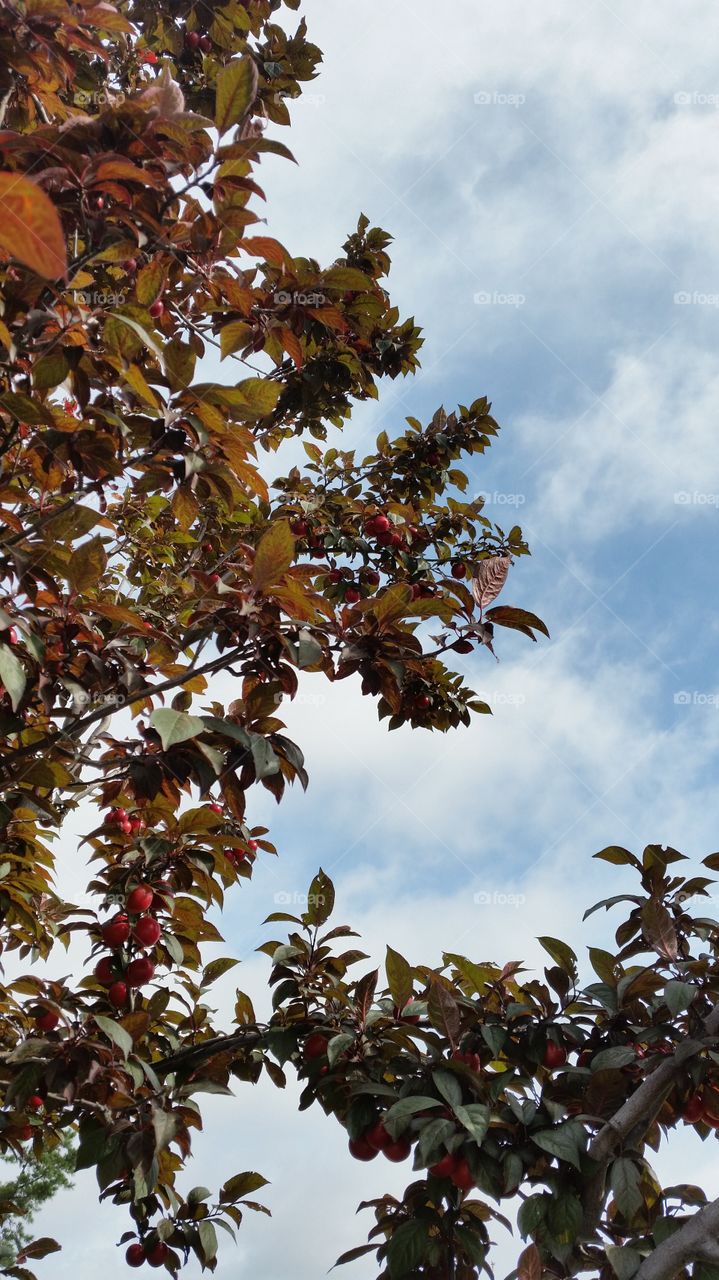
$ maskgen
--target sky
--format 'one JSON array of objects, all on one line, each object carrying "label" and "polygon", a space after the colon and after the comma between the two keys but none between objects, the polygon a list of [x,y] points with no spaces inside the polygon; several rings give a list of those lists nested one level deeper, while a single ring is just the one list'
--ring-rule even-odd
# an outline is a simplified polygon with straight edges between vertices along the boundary
[{"label": "sky", "polygon": [[[706,51],[717,47],[719,13],[710,0],[638,0],[614,8],[602,0],[504,0],[502,6],[464,0],[440,7],[428,0],[356,0],[352,6],[305,0],[310,37],[324,50],[324,69],[292,109],[294,166],[270,156],[263,164],[269,231],[296,253],[331,263],[361,212],[394,235],[391,289],[398,307],[423,325],[426,340],[418,377],[380,387],[380,402],[359,407],[345,433],[346,446],[369,451],[379,430],[400,434],[406,414],[421,418],[487,394],[503,430],[490,452],[471,467],[471,492],[486,494],[488,514],[506,529],[520,522],[534,552],[514,567],[500,602],[532,609],[547,621],[551,641],[504,632],[497,646],[499,664],[486,651],[461,660],[468,680],[495,711],[450,736],[385,730],[353,681],[332,687],[307,677],[285,720],[307,756],[310,790],[290,794],[279,809],[265,792],[251,797],[250,818],[269,825],[281,858],[258,862],[252,885],[231,901],[222,926],[229,946],[244,962],[218,989],[218,1003],[229,1008],[237,981],[266,1010],[268,962],[254,950],[268,935],[264,915],[301,899],[319,864],[337,883],[337,920],[352,923],[375,963],[389,943],[416,963],[440,964],[443,948],[481,959],[542,961],[537,934],[567,937],[583,959],[588,945],[610,945],[616,921],[599,912],[582,926],[583,909],[607,894],[632,887],[628,873],[591,859],[606,844],[671,844],[697,861],[718,846],[719,808],[714,779],[719,739],[719,683],[716,676],[716,529],[719,481],[716,435],[719,244],[715,235],[719,116],[719,72]],[[229,1100],[209,1098],[188,1186],[214,1186],[239,1169],[258,1168],[272,1181],[264,1196],[274,1215],[244,1224],[236,1252],[227,1241],[216,1273],[220,1280],[317,1280],[344,1249],[365,1241],[371,1215],[353,1216],[358,1202],[411,1181],[410,1167],[351,1162],[342,1129],[316,1110],[297,1115],[297,1092],[262,1087]],[[112,1206],[89,1210],[96,1189],[85,1173],[38,1218],[38,1232],[62,1237],[65,1250],[40,1264],[46,1280],[126,1275],[122,1253],[112,1248],[126,1221]],[[719,1191],[712,1149],[680,1135],[656,1166]],[[65,886],[83,885],[86,870],[69,855],[62,868]],[[511,1270],[521,1245],[501,1241],[497,1274]],[[371,1280],[377,1269],[364,1259],[347,1268],[347,1280]],[[231,695],[231,682],[217,678],[216,696]]]}]

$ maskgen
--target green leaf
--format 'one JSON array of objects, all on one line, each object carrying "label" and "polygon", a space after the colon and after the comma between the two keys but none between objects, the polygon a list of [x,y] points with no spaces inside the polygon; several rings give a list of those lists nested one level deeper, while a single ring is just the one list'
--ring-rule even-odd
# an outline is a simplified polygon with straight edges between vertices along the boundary
[{"label": "green leaf", "polygon": [[571,947],[563,941],[548,936],[544,936],[537,939],[542,946],[561,969],[572,977],[577,976],[577,958]]},{"label": "green leaf", "polygon": [[243,119],[254,102],[257,93],[258,79],[257,69],[254,60],[250,57],[233,60],[221,68],[217,76],[216,88],[215,124],[220,134]]},{"label": "green leaf", "polygon": [[392,1235],[387,1252],[387,1265],[392,1280],[396,1280],[414,1271],[423,1259],[429,1243],[427,1222],[413,1219],[402,1223]]},{"label": "green leaf", "polygon": [[433,1082],[441,1095],[453,1109],[462,1104],[462,1091],[461,1086],[455,1075],[448,1071],[444,1070],[437,1070],[432,1073]]},{"label": "green leaf", "polygon": [[601,1051],[591,1059],[591,1070],[594,1072],[611,1069],[619,1069],[632,1063],[636,1060],[636,1052],[628,1046],[617,1046]]},{"label": "green leaf", "polygon": [[238,964],[239,960],[228,957],[222,957],[209,962],[203,971],[201,982],[201,989],[206,988]]},{"label": "green leaf", "polygon": [[697,994],[697,988],[694,984],[677,980],[670,980],[664,988],[664,998],[671,1015],[675,1016],[689,1008]]},{"label": "green leaf", "polygon": [[309,924],[317,926],[324,924],[331,914],[334,907],[335,897],[334,885],[327,875],[320,869],[310,885],[307,901],[308,905],[305,915]]},{"label": "green leaf", "polygon": [[395,1006],[401,1010],[411,997],[412,993],[412,971],[407,959],[387,945],[385,965],[389,989]]},{"label": "green leaf", "polygon": [[188,1204],[192,1205],[200,1203],[210,1198],[212,1193],[211,1190],[203,1186],[199,1186],[190,1190],[186,1198]]},{"label": "green leaf", "polygon": [[454,1113],[459,1121],[480,1146],[489,1128],[490,1110],[485,1104],[474,1103],[465,1106],[461,1105],[454,1107]]},{"label": "green leaf", "polygon": [[586,1135],[583,1127],[575,1122],[570,1121],[550,1130],[545,1130],[531,1134],[531,1140],[544,1151],[565,1161],[578,1170],[580,1169],[580,1158],[585,1148],[586,1142]]},{"label": "green leaf", "polygon": [[426,1096],[415,1096],[401,1099],[391,1106],[384,1117],[383,1123],[394,1139],[407,1127],[407,1122],[416,1114],[441,1106],[437,1099]]},{"label": "green leaf", "polygon": [[122,1026],[111,1018],[101,1015],[95,1015],[95,1021],[97,1025],[103,1032],[120,1050],[126,1059],[132,1050],[133,1044],[132,1037]]},{"label": "green leaf", "polygon": [[32,367],[32,379],[33,387],[37,390],[52,388],[63,382],[70,370],[64,352],[56,350],[40,358]]},{"label": "green leaf", "polygon": [[101,538],[97,535],[75,549],[65,568],[64,575],[76,592],[82,593],[97,585],[103,576],[107,563],[107,556]]},{"label": "green leaf", "polygon": [[252,578],[255,588],[262,591],[271,585],[278,585],[293,562],[295,551],[295,541],[287,521],[277,519],[259,541],[256,551]]},{"label": "green leaf", "polygon": [[247,1194],[256,1190],[268,1184],[268,1180],[262,1175],[253,1171],[247,1171],[231,1177],[221,1188],[219,1199],[221,1203],[234,1203]]},{"label": "green leaf", "polygon": [[5,688],[10,697],[12,709],[16,710],[26,686],[26,677],[23,665],[6,643],[0,643],[0,681]]},{"label": "green leaf", "polygon": [[525,1239],[529,1236],[534,1236],[544,1218],[550,1203],[550,1197],[543,1193],[529,1196],[520,1206],[517,1217],[517,1223],[520,1234]]},{"label": "green leaf", "polygon": [[217,1237],[214,1225],[209,1219],[202,1219],[198,1225],[198,1234],[202,1252],[204,1256],[205,1264],[211,1263],[217,1255]]},{"label": "green leaf", "polygon": [[606,1245],[605,1250],[607,1259],[619,1280],[630,1280],[638,1269],[642,1261],[642,1256],[638,1251],[628,1246],[618,1246]]},{"label": "green leaf", "polygon": [[614,865],[624,865],[631,864],[638,868],[640,867],[639,859],[629,851],[623,847],[615,846],[609,846],[592,856],[596,859],[600,859],[608,862]]},{"label": "green leaf", "polygon": [[631,1159],[621,1157],[613,1161],[610,1172],[609,1183],[612,1193],[620,1211],[625,1218],[630,1219],[641,1209],[644,1202],[641,1187],[641,1171]]},{"label": "green leaf", "polygon": [[340,1033],[332,1038],[328,1043],[327,1052],[328,1065],[331,1069],[343,1053],[355,1043],[355,1037],[349,1033]]},{"label": "green leaf", "polygon": [[167,750],[173,745],[196,737],[204,731],[205,727],[204,721],[199,717],[169,708],[160,708],[153,711],[150,717],[150,722],[160,735],[163,750]]},{"label": "green leaf", "polygon": [[374,287],[374,282],[371,278],[355,268],[338,266],[330,269],[324,273],[323,284],[328,287],[344,291],[361,292],[371,291]]}]

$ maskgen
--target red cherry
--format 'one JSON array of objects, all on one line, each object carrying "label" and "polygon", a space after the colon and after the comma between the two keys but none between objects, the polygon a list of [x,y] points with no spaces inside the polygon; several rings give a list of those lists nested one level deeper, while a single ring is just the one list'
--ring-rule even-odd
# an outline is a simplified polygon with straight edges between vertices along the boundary
[{"label": "red cherry", "polygon": [[429,1172],[437,1177],[447,1178],[451,1178],[458,1164],[458,1159],[453,1153],[447,1153],[437,1162],[429,1168]]},{"label": "red cherry", "polygon": [[44,1100],[40,1095],[34,1094],[28,1098],[26,1105],[30,1109],[36,1111],[40,1110],[44,1105]]},{"label": "red cherry", "polygon": [[303,1051],[306,1059],[314,1059],[324,1056],[327,1050],[327,1046],[328,1042],[326,1037],[320,1033],[312,1033],[305,1042]]},{"label": "red cherry", "polygon": [[379,545],[384,547],[391,544],[393,537],[393,533],[389,530],[382,530],[376,534],[376,540]]},{"label": "red cherry", "polygon": [[393,531],[390,535],[389,543],[393,546],[398,547],[402,546],[404,542],[402,534],[398,531]]},{"label": "red cherry", "polygon": [[158,61],[157,55],[152,50],[145,50],[140,55],[140,62],[151,65],[156,65]]},{"label": "red cherry", "polygon": [[68,413],[74,413],[78,407],[76,400],[70,398],[66,398],[63,403],[63,409]]},{"label": "red cherry", "polygon": [[213,50],[213,43],[211,39],[208,35],[204,35],[200,38],[199,45],[202,52],[208,54]]},{"label": "red cherry", "polygon": [[555,1069],[564,1065],[567,1060],[567,1053],[563,1046],[559,1045],[555,1041],[549,1040],[546,1045],[543,1058],[543,1065],[549,1069]]},{"label": "red cherry", "polygon": [[24,1125],[18,1131],[18,1141],[22,1142],[29,1141],[33,1135],[33,1128],[29,1125]]},{"label": "red cherry", "polygon": [[160,938],[161,934],[160,926],[155,918],[148,915],[140,918],[137,922],[133,930],[133,937],[142,947],[151,947],[156,945]]},{"label": "red cherry", "polygon": [[59,1014],[54,1009],[46,1009],[35,1018],[37,1028],[41,1031],[46,1032],[54,1030],[57,1026],[60,1020]]},{"label": "red cherry", "polygon": [[337,584],[342,581],[343,576],[344,576],[342,571],[338,569],[334,569],[329,572],[327,576],[329,582],[333,584]]},{"label": "red cherry", "polygon": [[201,38],[198,32],[194,31],[186,32],[185,39],[185,46],[192,51],[199,49]]},{"label": "red cherry", "polygon": [[695,1093],[690,1096],[686,1102],[682,1113],[682,1117],[685,1122],[693,1124],[702,1119],[704,1112],[704,1105],[702,1097],[700,1093]]},{"label": "red cherry", "polygon": [[451,574],[454,579],[459,580],[463,579],[466,575],[466,568],[464,564],[456,561],[452,566],[451,570]]},{"label": "red cherry", "polygon": [[463,1191],[469,1191],[474,1185],[474,1177],[466,1158],[459,1158],[456,1162],[455,1167],[450,1176],[452,1181],[457,1188]]},{"label": "red cherry", "polygon": [[422,694],[416,698],[415,702],[418,709],[425,710],[429,708],[431,704],[431,698],[426,694]]},{"label": "red cherry", "polygon": [[369,519],[366,524],[366,527],[371,534],[376,535],[380,533],[387,532],[390,528],[391,523],[388,517],[383,514],[377,514]]},{"label": "red cherry", "polygon": [[378,571],[371,569],[363,569],[360,575],[366,584],[370,586],[375,586],[379,585],[381,578]]},{"label": "red cherry", "polygon": [[93,202],[94,206],[97,210],[102,210],[104,207],[104,198],[100,195],[95,197]]},{"label": "red cherry", "polygon": [[306,520],[302,519],[297,519],[290,522],[290,529],[293,534],[298,537],[304,537],[308,531],[308,524]]},{"label": "red cherry", "polygon": [[149,885],[140,884],[133,889],[128,895],[126,903],[128,912],[132,914],[142,914],[150,908],[155,893]]},{"label": "red cherry", "polygon": [[108,987],[112,985],[116,978],[116,969],[112,957],[105,956],[100,959],[94,969],[94,975],[102,985]]},{"label": "red cherry", "polygon": [[437,466],[440,461],[440,456],[437,451],[433,451],[428,454],[427,459],[428,463],[432,466]]},{"label": "red cherry", "polygon": [[130,820],[130,826],[132,831],[144,830],[146,826],[145,820],[139,816],[135,815]]},{"label": "red cherry", "polygon": [[356,1139],[350,1139],[349,1144],[349,1150],[353,1157],[362,1161],[369,1161],[374,1159],[378,1153],[377,1149],[371,1147],[364,1136]]},{"label": "red cherry", "polygon": [[13,626],[7,629],[4,639],[11,645],[17,644],[18,640],[18,630]]},{"label": "red cherry", "polygon": [[126,971],[126,976],[127,982],[130,987],[139,987],[150,981],[154,975],[155,969],[154,963],[147,957],[138,957],[129,964]]},{"label": "red cherry", "polygon": [[130,1267],[136,1268],[142,1266],[145,1260],[145,1253],[143,1247],[138,1241],[130,1245],[126,1251],[125,1255],[126,1261]]},{"label": "red cherry", "polygon": [[129,820],[125,820],[119,823],[119,829],[123,834],[128,835],[132,833],[132,826]]},{"label": "red cherry", "polygon": [[364,1135],[365,1140],[374,1150],[379,1151],[384,1150],[387,1146],[392,1144],[393,1140],[381,1120],[378,1120]]},{"label": "red cherry", "polygon": [[106,923],[102,929],[102,938],[106,946],[115,949],[123,945],[129,937],[130,929],[128,918],[126,914],[120,913],[112,920]]},{"label": "red cherry", "polygon": [[166,1259],[168,1254],[168,1246],[163,1242],[159,1242],[147,1252],[146,1257],[149,1264],[154,1267],[158,1267],[162,1265]]},{"label": "red cherry", "polygon": [[164,312],[164,304],[161,299],[156,299],[150,306],[148,310],[151,318],[156,319],[160,318]]},{"label": "red cherry", "polygon": [[345,603],[352,605],[358,603],[361,598],[361,593],[356,587],[349,587],[345,593]]},{"label": "red cherry", "polygon": [[223,813],[223,805],[216,801],[212,801],[209,805],[210,810],[215,813],[219,814]]},{"label": "red cherry", "polygon": [[384,1146],[383,1153],[391,1162],[400,1162],[406,1159],[409,1155],[411,1151],[411,1143],[405,1139],[398,1139]]},{"label": "red cherry", "polygon": [[111,984],[108,990],[107,994],[109,1002],[116,1008],[122,1008],[127,1004],[128,996],[128,987],[124,981],[116,981]]},{"label": "red cherry", "polygon": [[247,843],[248,845],[248,849],[252,852],[256,852],[259,847],[257,841],[253,839],[249,839]]}]

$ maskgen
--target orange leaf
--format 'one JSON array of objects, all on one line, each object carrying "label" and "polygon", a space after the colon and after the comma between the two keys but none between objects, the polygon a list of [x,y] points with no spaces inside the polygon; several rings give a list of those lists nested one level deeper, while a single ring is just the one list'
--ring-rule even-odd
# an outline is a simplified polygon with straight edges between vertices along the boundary
[{"label": "orange leaf", "polygon": [[241,247],[251,254],[263,258],[274,265],[282,266],[285,262],[290,260],[288,252],[278,241],[270,237],[251,237],[241,242]]},{"label": "orange leaf", "polygon": [[53,279],[67,276],[67,261],[65,239],[61,222],[55,207],[46,194],[31,180],[13,173],[1,172],[0,177],[0,248],[44,278]]},{"label": "orange leaf", "polygon": [[304,356],[302,347],[296,335],[290,330],[286,328],[281,328],[280,334],[284,348],[288,353],[298,369],[302,367],[304,362]]}]

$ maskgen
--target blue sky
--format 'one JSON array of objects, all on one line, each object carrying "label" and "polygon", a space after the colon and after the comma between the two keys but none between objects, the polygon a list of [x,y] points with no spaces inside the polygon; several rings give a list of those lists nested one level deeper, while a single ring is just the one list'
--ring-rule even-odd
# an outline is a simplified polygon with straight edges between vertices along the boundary
[{"label": "blue sky", "polygon": [[[308,0],[309,35],[325,50],[324,70],[293,110],[292,146],[300,168],[269,158],[261,181],[268,195],[268,229],[293,251],[331,262],[361,211],[395,235],[391,287],[397,304],[424,325],[426,340],[419,377],[383,387],[378,405],[360,406],[344,439],[360,450],[383,428],[399,434],[404,419],[487,394],[503,429],[491,452],[473,468],[472,489],[496,496],[487,509],[499,523],[524,525],[534,553],[514,568],[502,599],[538,611],[553,635],[536,646],[509,631],[498,641],[499,665],[485,652],[466,660],[467,677],[496,710],[453,737],[386,732],[355,686],[306,682],[286,721],[307,755],[312,784],[277,808],[262,794],[252,801],[251,816],[268,822],[282,856],[232,902],[223,926],[230,946],[246,960],[237,980],[262,1003],[267,964],[252,954],[278,895],[301,895],[320,862],[338,884],[338,918],[350,920],[379,960],[388,941],[416,962],[438,962],[444,946],[480,958],[540,960],[536,934],[568,935],[577,948],[610,941],[611,918],[597,915],[581,930],[583,908],[628,881],[623,872],[590,861],[604,844],[671,843],[697,859],[716,848],[719,815],[714,780],[719,721],[716,667],[716,530],[719,478],[716,432],[719,251],[715,235],[719,77],[706,52],[715,47],[719,17],[710,0],[639,0],[618,10],[600,0],[505,0],[501,7],[457,0],[446,10],[427,0],[358,1],[351,7]],[[267,1196],[275,1216],[244,1227],[238,1253],[225,1248],[217,1275],[316,1280],[343,1249],[364,1240],[370,1218],[352,1216],[360,1198],[403,1186],[410,1170],[348,1162],[341,1130],[318,1114],[296,1115],[295,1097],[262,1090],[228,1104],[211,1101],[191,1183],[215,1184],[238,1168],[259,1168],[273,1180]],[[86,1244],[42,1263],[46,1277],[125,1273],[106,1240],[123,1220],[109,1207],[85,1219],[92,1182],[83,1176],[79,1192],[58,1197],[39,1225],[66,1237],[83,1222]],[[716,1185],[711,1149],[678,1140],[672,1162]],[[348,1280],[370,1280],[375,1268],[361,1261],[347,1270]],[[509,1245],[500,1254],[510,1268],[518,1250]]]}]

